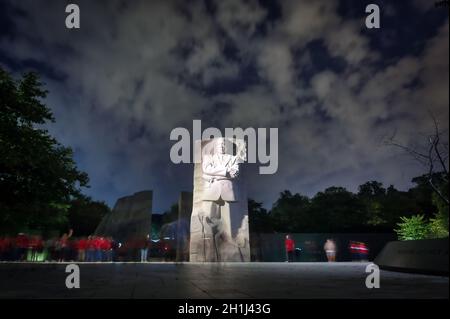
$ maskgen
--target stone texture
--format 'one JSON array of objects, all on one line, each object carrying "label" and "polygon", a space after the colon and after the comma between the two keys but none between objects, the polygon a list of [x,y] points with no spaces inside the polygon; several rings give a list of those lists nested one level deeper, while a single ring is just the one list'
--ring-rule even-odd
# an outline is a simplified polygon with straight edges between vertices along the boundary
[{"label": "stone texture", "polygon": [[146,191],[136,192],[135,194],[118,199],[111,213],[105,216],[94,233],[99,236],[109,236],[122,241],[134,238],[142,238],[150,234],[151,230],[152,202],[152,191]]},{"label": "stone texture", "polygon": [[177,232],[177,242],[176,261],[180,262],[189,260],[189,250],[190,228],[190,220],[192,211],[193,197],[193,192],[181,192],[178,203],[178,209]]},{"label": "stone texture", "polygon": [[403,241],[393,241],[387,244],[381,252],[375,259],[375,263],[382,268],[422,273],[439,274],[449,274],[449,241],[447,237],[443,239],[430,239]]},{"label": "stone texture", "polygon": [[[245,141],[241,140],[222,139],[225,143],[224,155],[217,149],[220,139],[197,141],[201,146],[201,163],[194,164],[194,182],[193,205],[191,218],[190,245],[190,262],[236,261],[250,261],[250,249],[249,238],[247,197],[244,177],[240,166],[245,160]],[[212,176],[211,170],[218,172],[210,182],[206,181]],[[234,148],[238,156],[232,156]],[[234,173],[238,173],[237,177],[233,177]]]}]

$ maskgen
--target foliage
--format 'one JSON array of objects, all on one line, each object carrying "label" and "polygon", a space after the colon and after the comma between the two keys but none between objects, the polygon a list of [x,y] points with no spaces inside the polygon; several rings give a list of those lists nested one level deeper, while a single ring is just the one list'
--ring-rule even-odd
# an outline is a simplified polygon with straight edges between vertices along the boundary
[{"label": "foliage", "polygon": [[366,221],[368,225],[378,226],[386,224],[386,218],[384,215],[384,201],[383,201],[386,197],[386,189],[381,185],[383,184],[376,181],[371,181],[366,183],[359,186],[358,197],[361,201],[364,206],[366,215]]},{"label": "foliage", "polygon": [[262,203],[257,202],[252,199],[248,199],[248,211],[250,230],[251,232],[262,233],[269,233],[273,231],[273,225],[272,220],[266,209],[262,208]]},{"label": "foliage", "polygon": [[67,222],[67,211],[71,198],[80,194],[80,188],[87,186],[88,180],[87,174],[78,170],[73,159],[73,153],[71,149],[60,144],[43,127],[54,120],[52,112],[43,102],[47,94],[35,73],[26,73],[20,81],[16,81],[0,67],[0,231],[7,232],[15,232],[25,229],[37,229],[44,230],[60,226]]},{"label": "foliage", "polygon": [[94,201],[89,197],[83,196],[79,196],[79,198],[73,199],[70,204],[70,208],[68,210],[68,228],[73,229],[74,235],[77,236],[88,236],[94,233],[97,227],[103,218],[106,214],[110,213],[110,209],[104,202]]},{"label": "foliage", "polygon": [[429,230],[429,226],[424,216],[422,215],[416,215],[409,217],[401,217],[401,222],[397,224],[399,228],[395,230],[400,240],[415,240],[424,239],[428,238]]},{"label": "foliage", "polygon": [[[448,204],[444,202],[444,201],[437,193],[433,193],[433,197],[432,198],[433,202],[437,208],[437,212],[434,217],[430,219],[430,227],[429,234],[430,238],[445,238],[449,236],[449,208]],[[448,182],[444,182],[440,184],[440,189],[442,193],[448,194],[449,189],[448,186]]]},{"label": "foliage", "polygon": [[317,193],[312,199],[311,204],[311,218],[314,218],[314,228],[318,232],[351,232],[365,224],[365,218],[364,207],[362,203],[356,195],[342,187],[329,187],[325,191]]},{"label": "foliage", "polygon": [[[382,183],[375,181],[370,181],[360,185],[356,194],[341,187],[330,187],[311,198],[298,193],[294,194],[287,190],[282,192],[270,211],[266,214],[259,214],[260,207],[253,201],[249,201],[250,231],[269,232],[273,231],[294,233],[299,232],[393,232],[402,217],[408,217],[426,212],[425,219],[438,218],[443,225],[447,225],[448,231],[448,210],[446,206],[442,205],[442,218],[437,215],[439,205],[438,200],[432,200],[434,195],[432,190],[424,177],[418,177],[413,179],[415,186],[407,191],[399,191],[391,185],[387,188],[383,187]],[[442,236],[442,232],[435,221],[433,229],[439,233],[433,236]]]},{"label": "foliage", "polygon": [[428,226],[428,238],[445,238],[449,237],[448,224],[446,225],[444,224],[442,219],[438,217],[430,219],[430,222]]},{"label": "foliage", "polygon": [[298,194],[293,194],[289,191],[280,192],[280,197],[275,203],[271,211],[271,217],[273,221],[273,225],[276,231],[296,232],[304,226],[311,225],[312,220],[309,211],[310,200],[305,196]]},{"label": "foliage", "polygon": [[[437,213],[435,217],[438,228],[443,230],[447,235],[448,237],[449,227],[449,206],[445,203],[443,199],[435,193],[433,193],[433,195],[432,199],[434,204],[437,208]],[[448,194],[449,193],[449,189],[448,182],[446,182],[441,184],[440,188],[442,193]]]}]

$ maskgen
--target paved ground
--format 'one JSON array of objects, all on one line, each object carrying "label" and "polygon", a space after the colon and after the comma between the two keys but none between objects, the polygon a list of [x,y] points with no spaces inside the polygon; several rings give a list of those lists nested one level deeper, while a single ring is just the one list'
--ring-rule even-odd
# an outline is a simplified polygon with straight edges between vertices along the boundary
[{"label": "paved ground", "polygon": [[393,298],[449,298],[449,277],[419,275],[381,271],[381,287],[377,289],[368,289],[365,285],[365,271],[366,263],[227,263],[222,264],[174,263],[80,263],[80,289],[67,289],[65,285],[66,275],[65,270],[66,264],[44,263],[0,263],[0,298],[218,298]]}]

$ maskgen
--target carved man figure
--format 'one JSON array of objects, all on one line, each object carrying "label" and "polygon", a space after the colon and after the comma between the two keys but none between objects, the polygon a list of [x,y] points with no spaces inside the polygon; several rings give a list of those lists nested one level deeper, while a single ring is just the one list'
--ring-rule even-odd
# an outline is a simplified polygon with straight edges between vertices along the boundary
[{"label": "carved man figure", "polygon": [[[246,161],[246,146],[243,140],[227,138],[217,138],[210,140],[201,141],[201,162],[194,167],[194,183],[193,212],[191,218],[190,256],[190,261],[249,261],[250,255],[248,236],[248,213],[246,193],[240,164]],[[228,146],[232,146],[237,150],[232,155]]]},{"label": "carved man figure", "polygon": [[230,204],[239,200],[237,186],[234,180],[238,177],[239,169],[238,157],[225,153],[225,138],[220,138],[215,140],[214,151],[212,154],[204,154],[202,161],[202,177],[204,181],[202,201],[203,199],[203,206],[202,213],[203,221],[202,223],[205,228],[205,236],[211,237],[216,260],[220,261],[224,252],[226,253],[226,246],[233,243],[231,228],[231,209]]},{"label": "carved man figure", "polygon": [[215,151],[213,155],[204,155],[202,164],[203,174],[203,178],[205,182],[203,192],[203,200],[208,201],[218,201],[233,202],[238,200],[233,180],[238,176],[239,168],[237,161],[237,156],[230,155],[225,153],[225,141],[222,137],[216,140]]}]

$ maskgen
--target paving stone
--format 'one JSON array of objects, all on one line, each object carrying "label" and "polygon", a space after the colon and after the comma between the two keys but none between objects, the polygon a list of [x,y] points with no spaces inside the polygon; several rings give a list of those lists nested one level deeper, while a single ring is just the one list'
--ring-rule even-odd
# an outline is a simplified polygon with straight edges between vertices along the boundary
[{"label": "paving stone", "polygon": [[0,298],[49,298],[53,299],[80,298],[169,298],[179,299],[216,298],[287,298],[292,299],[337,298],[442,298],[449,299],[449,278],[447,277],[381,271],[379,289],[368,289],[365,285],[367,263],[96,263],[80,263],[80,289],[67,289],[65,285],[66,276],[65,269],[67,263],[0,263]]}]

